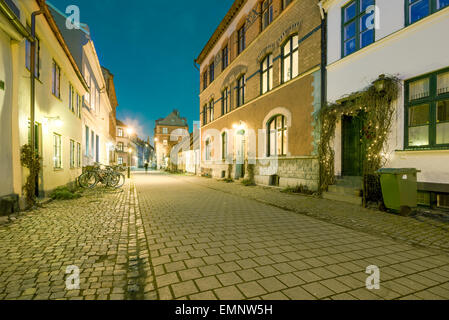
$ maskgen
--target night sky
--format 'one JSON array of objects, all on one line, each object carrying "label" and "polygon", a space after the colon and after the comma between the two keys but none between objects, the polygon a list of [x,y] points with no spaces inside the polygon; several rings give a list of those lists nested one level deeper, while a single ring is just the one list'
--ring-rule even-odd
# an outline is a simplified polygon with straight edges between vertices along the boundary
[{"label": "night sky", "polygon": [[199,54],[232,4],[234,0],[197,0],[193,1],[177,0],[167,1],[145,0],[48,0],[63,13],[68,5],[76,5],[80,8],[81,22],[89,25],[101,65],[106,67],[115,75],[115,83],[119,104],[117,117],[129,125],[133,126],[142,138],[153,136],[154,120],[167,116],[174,108],[178,109],[183,117],[187,117],[191,129],[193,121],[199,121],[199,73],[192,62]]}]

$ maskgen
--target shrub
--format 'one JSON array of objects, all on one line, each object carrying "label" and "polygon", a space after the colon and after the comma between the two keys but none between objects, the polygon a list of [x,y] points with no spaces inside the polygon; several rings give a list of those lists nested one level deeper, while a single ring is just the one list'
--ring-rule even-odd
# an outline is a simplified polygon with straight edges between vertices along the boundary
[{"label": "shrub", "polygon": [[245,186],[256,186],[256,184],[250,179],[244,179],[243,181],[242,179],[242,184]]},{"label": "shrub", "polygon": [[303,194],[307,195],[311,195],[315,194],[313,191],[309,190],[307,186],[301,185],[297,185],[299,186],[292,187],[288,187],[283,190],[282,191],[282,192],[287,193]]},{"label": "shrub", "polygon": [[66,186],[64,187],[60,187],[56,189],[50,194],[50,198],[54,200],[68,200],[77,199],[81,197],[83,195],[77,189],[72,187],[72,188]]}]

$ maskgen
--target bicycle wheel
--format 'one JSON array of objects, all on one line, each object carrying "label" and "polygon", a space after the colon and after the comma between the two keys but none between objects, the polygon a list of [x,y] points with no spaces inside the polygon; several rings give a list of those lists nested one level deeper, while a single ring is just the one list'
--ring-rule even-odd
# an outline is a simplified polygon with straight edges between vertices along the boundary
[{"label": "bicycle wheel", "polygon": [[120,181],[120,177],[114,172],[109,172],[106,178],[106,185],[109,187],[114,188],[118,185]]},{"label": "bicycle wheel", "polygon": [[78,180],[79,180],[79,184],[82,188],[89,189],[93,188],[97,185],[98,181],[98,179],[97,175],[93,172],[86,172],[80,176]]},{"label": "bicycle wheel", "polygon": [[118,177],[118,181],[116,185],[114,187],[117,189],[122,188],[126,181],[126,178],[124,174],[119,172],[115,172],[115,176]]}]

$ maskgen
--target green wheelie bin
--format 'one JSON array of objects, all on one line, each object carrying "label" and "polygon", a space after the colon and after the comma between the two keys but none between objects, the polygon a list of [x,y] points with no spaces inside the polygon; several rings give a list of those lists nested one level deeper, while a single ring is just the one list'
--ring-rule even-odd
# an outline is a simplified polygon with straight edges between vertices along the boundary
[{"label": "green wheelie bin", "polygon": [[406,215],[410,214],[412,209],[417,207],[417,197],[418,193],[417,188],[417,175],[420,171],[414,168],[384,168],[379,170],[382,191],[385,207],[402,215]]}]

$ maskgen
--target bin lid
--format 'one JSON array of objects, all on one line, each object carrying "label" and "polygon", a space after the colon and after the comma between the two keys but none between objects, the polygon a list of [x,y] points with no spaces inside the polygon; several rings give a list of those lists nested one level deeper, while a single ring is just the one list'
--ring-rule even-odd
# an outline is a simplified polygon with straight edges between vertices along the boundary
[{"label": "bin lid", "polygon": [[421,172],[421,171],[415,168],[383,168],[378,170],[378,173],[383,174],[415,174]]}]

